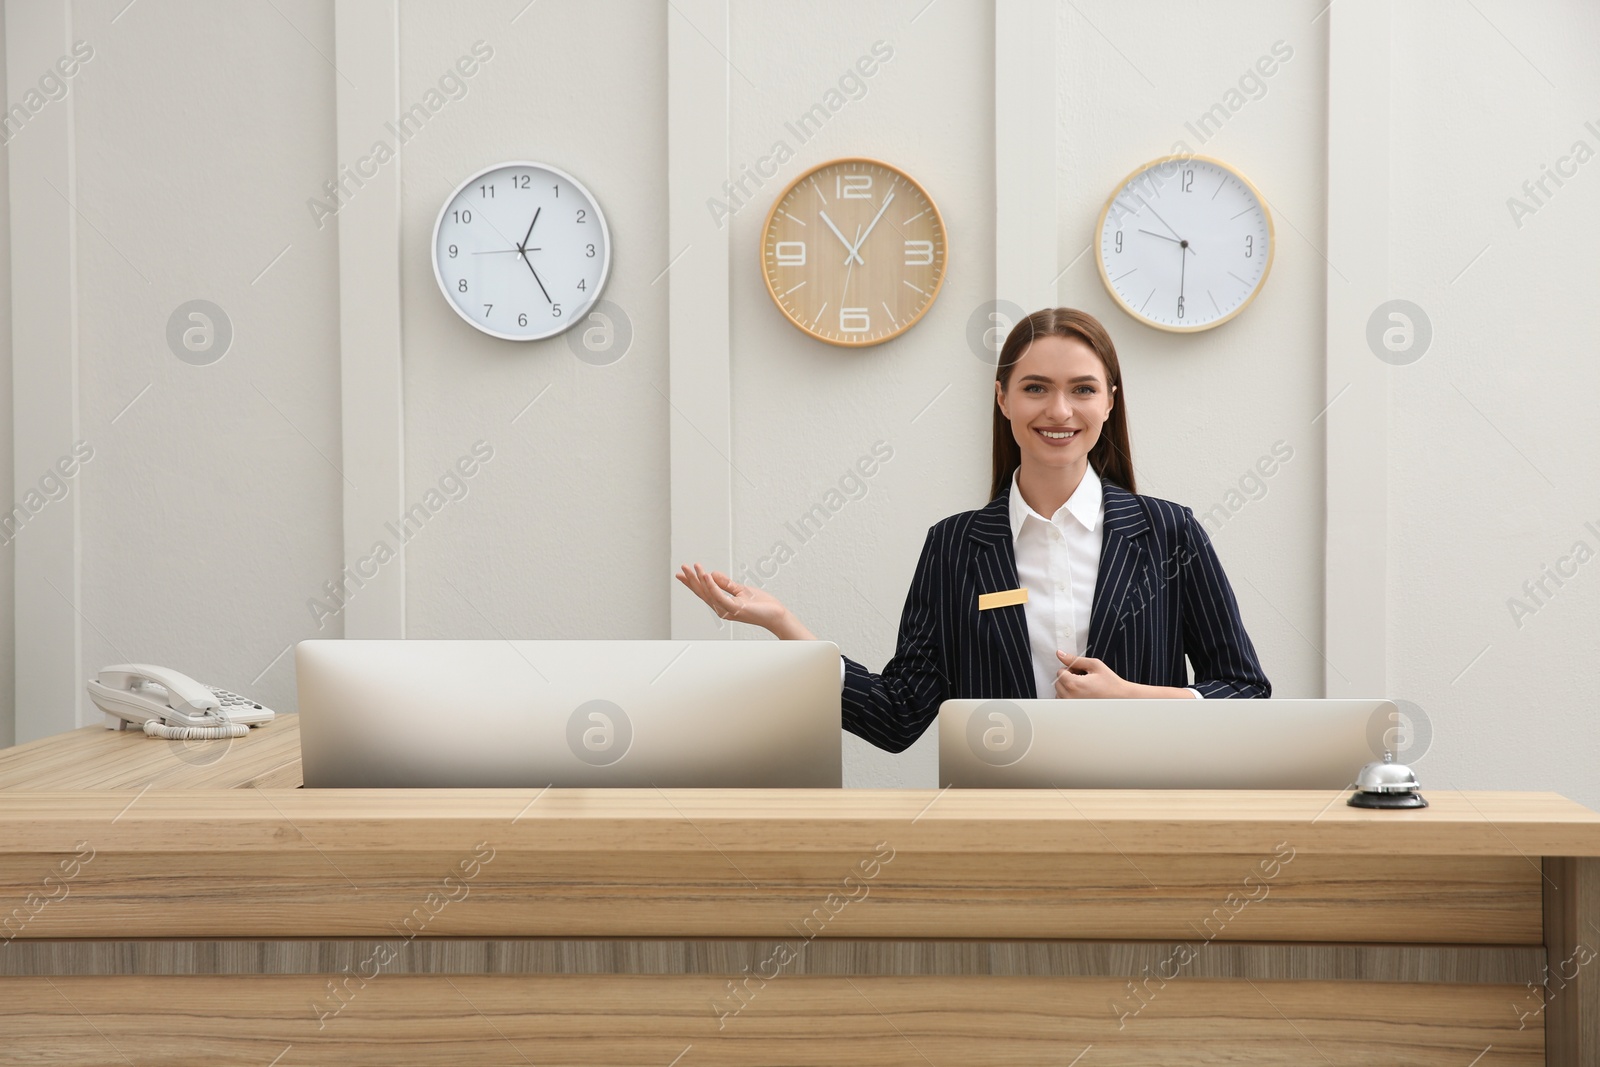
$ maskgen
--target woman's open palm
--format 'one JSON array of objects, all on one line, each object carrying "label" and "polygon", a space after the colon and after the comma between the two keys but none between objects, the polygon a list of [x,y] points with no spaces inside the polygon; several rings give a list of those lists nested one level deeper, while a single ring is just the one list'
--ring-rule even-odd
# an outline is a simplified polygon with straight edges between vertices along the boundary
[{"label": "woman's open palm", "polygon": [[772,629],[786,615],[786,609],[779,600],[763,590],[738,583],[722,572],[707,572],[697,562],[692,568],[685,564],[675,577],[708,604],[720,617]]}]

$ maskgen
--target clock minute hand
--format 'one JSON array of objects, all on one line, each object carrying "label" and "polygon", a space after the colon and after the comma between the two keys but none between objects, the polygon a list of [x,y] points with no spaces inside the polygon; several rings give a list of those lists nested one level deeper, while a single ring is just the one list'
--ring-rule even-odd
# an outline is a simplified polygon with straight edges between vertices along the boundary
[{"label": "clock minute hand", "polygon": [[852,247],[848,239],[847,240],[824,211],[819,211],[819,215],[833,233],[847,250],[848,254],[845,261],[848,265],[852,258],[859,262],[863,262]]},{"label": "clock minute hand", "polygon": [[886,197],[882,205],[875,216],[850,250],[851,254],[860,262],[864,263],[859,256],[859,247],[868,237],[877,223],[881,218],[894,197],[892,190]]},{"label": "clock minute hand", "polygon": [[1179,306],[1181,310],[1184,299],[1186,270],[1186,261],[1189,250],[1187,240],[1180,243],[1180,285]]},{"label": "clock minute hand", "polygon": [[532,265],[525,252],[519,249],[520,258],[527,264],[542,292],[545,296],[548,303],[553,303],[542,281],[539,277],[536,270]]}]

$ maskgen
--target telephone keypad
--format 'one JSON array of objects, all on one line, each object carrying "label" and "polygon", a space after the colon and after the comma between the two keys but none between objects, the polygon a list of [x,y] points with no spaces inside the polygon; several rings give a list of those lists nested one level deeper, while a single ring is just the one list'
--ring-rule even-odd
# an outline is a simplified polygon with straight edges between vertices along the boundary
[{"label": "telephone keypad", "polygon": [[262,710],[261,705],[239,695],[214,686],[206,687],[216,696],[224,708],[232,706]]}]

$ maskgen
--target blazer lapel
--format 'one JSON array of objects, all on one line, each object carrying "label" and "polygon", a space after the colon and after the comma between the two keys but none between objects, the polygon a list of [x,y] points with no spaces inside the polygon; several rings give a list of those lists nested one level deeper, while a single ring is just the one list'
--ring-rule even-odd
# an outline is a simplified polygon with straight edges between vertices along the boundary
[{"label": "blazer lapel", "polygon": [[[977,543],[973,560],[979,593],[1012,590],[1020,585],[1016,569],[1015,550],[1010,527],[1009,496],[1008,492],[997,497],[977,513],[969,530],[969,537]],[[1036,697],[1024,610],[990,609],[996,617],[1005,646],[1005,668],[1011,682],[1008,693],[991,694],[996,697],[1012,695],[1019,698]]]},{"label": "blazer lapel", "polygon": [[1148,579],[1149,554],[1142,538],[1151,528],[1146,514],[1133,494],[1109,482],[1103,482],[1104,532],[1092,607],[1089,637],[1085,655],[1102,659],[1123,620],[1122,607],[1132,587]]}]

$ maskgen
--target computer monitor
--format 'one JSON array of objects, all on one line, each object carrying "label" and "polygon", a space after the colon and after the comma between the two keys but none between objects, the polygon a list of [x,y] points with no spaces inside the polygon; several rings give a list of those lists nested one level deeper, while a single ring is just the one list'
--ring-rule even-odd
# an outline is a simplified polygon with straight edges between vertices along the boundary
[{"label": "computer monitor", "polygon": [[965,699],[943,701],[938,712],[940,784],[954,787],[1152,789],[1340,789],[1350,786],[1365,763],[1382,758],[1385,744],[1393,742],[1398,719],[1396,704],[1384,699]]},{"label": "computer monitor", "polygon": [[839,649],[829,641],[703,640],[307,640],[295,647],[303,778],[305,787],[838,787],[842,784]]}]

